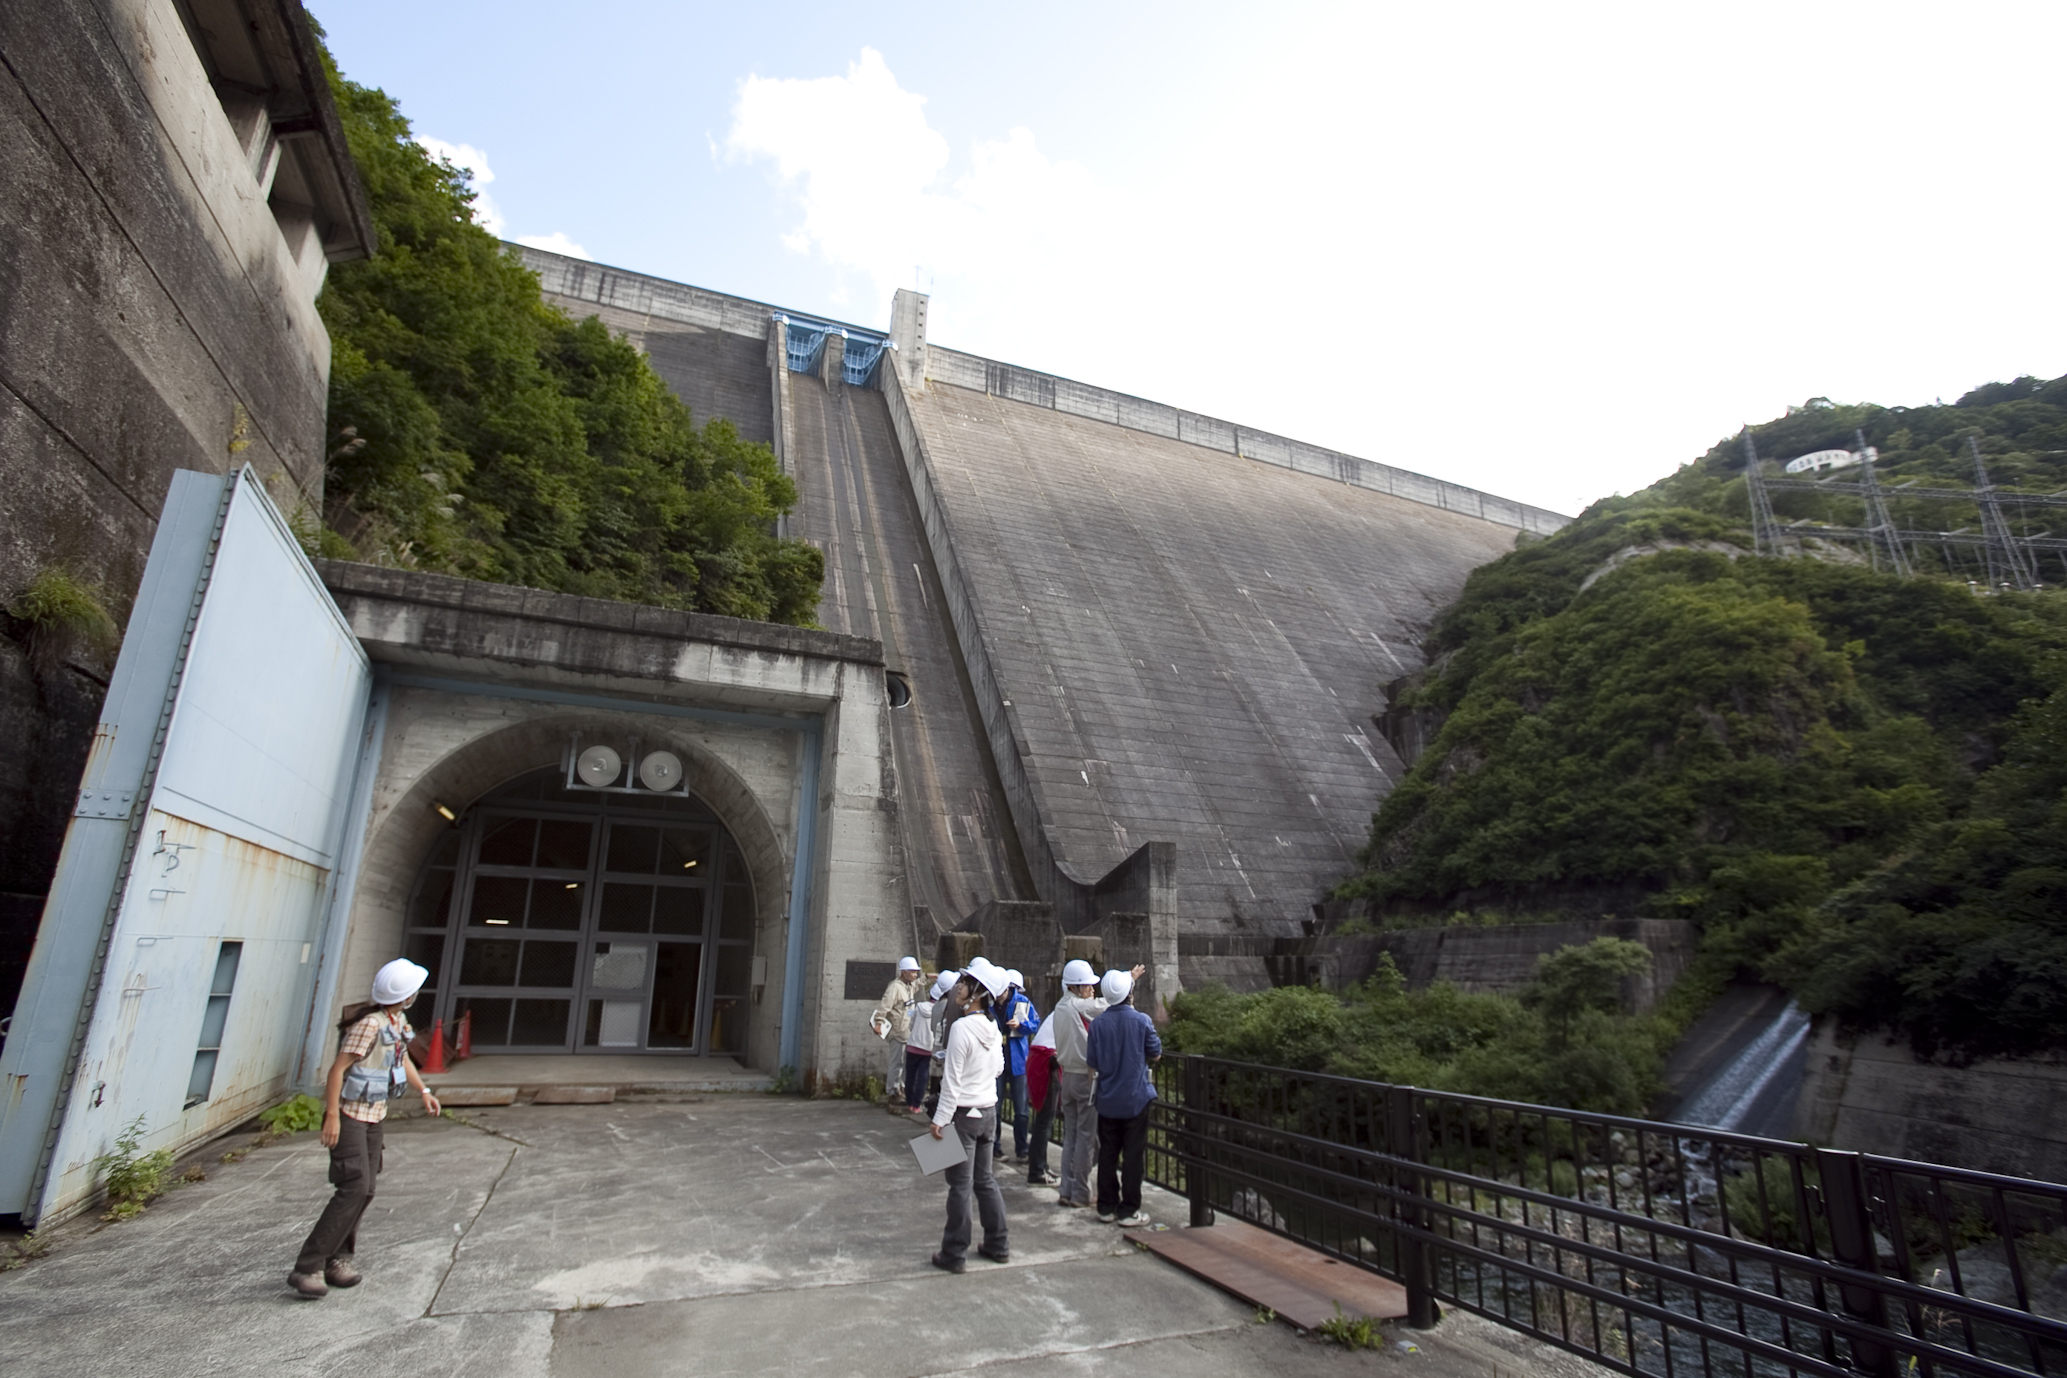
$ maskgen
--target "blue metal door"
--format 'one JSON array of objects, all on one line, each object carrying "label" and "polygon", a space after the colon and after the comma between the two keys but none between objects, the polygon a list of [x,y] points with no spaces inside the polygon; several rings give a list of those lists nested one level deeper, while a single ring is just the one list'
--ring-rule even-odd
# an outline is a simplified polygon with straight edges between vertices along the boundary
[{"label": "blue metal door", "polygon": [[93,1162],[129,1124],[141,1123],[143,1149],[186,1148],[289,1092],[309,1023],[334,895],[365,731],[372,669],[283,518],[249,470],[226,476],[181,472],[172,483],[126,634],[0,1068],[0,1211],[32,1221],[76,1208],[95,1194]]}]

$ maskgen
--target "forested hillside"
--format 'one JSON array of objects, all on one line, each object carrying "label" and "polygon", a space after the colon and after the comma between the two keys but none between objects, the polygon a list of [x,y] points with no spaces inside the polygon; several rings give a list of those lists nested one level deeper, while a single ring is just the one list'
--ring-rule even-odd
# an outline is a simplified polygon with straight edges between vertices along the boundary
[{"label": "forested hillside", "polygon": [[[2067,1046],[2067,599],[2064,595],[1977,592],[1956,559],[1908,581],[1874,571],[1848,549],[1809,542],[1811,558],[1761,559],[1750,553],[1741,443],[1734,436],[1648,491],[1595,503],[1573,525],[1478,570],[1429,636],[1430,671],[1399,688],[1395,712],[1418,716],[1434,738],[1376,815],[1362,870],[1339,893],[1374,899],[1390,922],[1496,921],[1610,913],[1689,918],[1702,925],[1708,973],[1742,971],[1786,983],[1807,1008],[1907,1034],[1920,1051],[1954,1058]],[[2067,379],[1989,385],[1948,406],[1903,409],[1812,403],[1753,431],[1760,455],[1777,459],[1851,443],[1856,429],[1880,448],[1882,481],[1971,485],[1967,436],[1977,436],[1995,483],[2045,493],[2067,487]],[[1853,523],[1823,494],[1776,494],[1782,516]],[[1921,527],[1938,515],[1917,508],[1896,520]]]},{"label": "forested hillside", "polygon": [[379,250],[370,260],[334,266],[319,304],[334,344],[329,415],[331,442],[323,530],[308,533],[329,554],[576,593],[793,624],[813,622],[824,561],[816,547],[773,535],[775,519],[796,503],[795,489],[766,446],[741,441],[729,420],[695,422],[637,351],[590,318],[579,322],[543,301],[537,279],[471,218],[472,195],[463,173],[426,155],[391,97],[345,79],[331,66],[334,93],[379,233]]}]

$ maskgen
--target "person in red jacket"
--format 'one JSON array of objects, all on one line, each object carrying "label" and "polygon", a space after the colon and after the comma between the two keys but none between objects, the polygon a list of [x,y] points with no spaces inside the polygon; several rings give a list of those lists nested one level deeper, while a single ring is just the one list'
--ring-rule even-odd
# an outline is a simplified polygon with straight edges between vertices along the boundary
[{"label": "person in red jacket", "polygon": [[1056,1060],[1056,1029],[1054,1019],[1045,1021],[1031,1041],[1025,1072],[1028,1102],[1033,1112],[1028,1145],[1028,1184],[1036,1187],[1057,1185],[1061,1178],[1047,1166],[1050,1139],[1060,1103],[1061,1082],[1059,1065]]}]

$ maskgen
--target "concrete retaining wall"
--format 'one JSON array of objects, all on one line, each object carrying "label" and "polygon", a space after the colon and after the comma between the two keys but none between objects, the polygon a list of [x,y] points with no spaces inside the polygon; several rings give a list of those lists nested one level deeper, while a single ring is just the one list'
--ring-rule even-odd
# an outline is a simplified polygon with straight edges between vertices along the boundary
[{"label": "concrete retaining wall", "polygon": [[1649,1010],[1686,970],[1699,940],[1693,924],[1682,920],[1619,920],[1502,926],[1450,926],[1393,930],[1370,934],[1292,938],[1204,935],[1186,935],[1179,941],[1187,984],[1218,980],[1237,990],[1263,989],[1273,985],[1314,984],[1337,989],[1368,979],[1382,956],[1390,956],[1412,989],[1445,980],[1467,991],[1512,994],[1527,986],[1541,957],[1606,936],[1642,943],[1653,955],[1652,973],[1630,979],[1624,990],[1625,1003],[1633,1010]]},{"label": "concrete retaining wall", "polygon": [[[0,7],[0,378],[0,605],[9,602],[42,570],[55,566],[101,584],[117,623],[126,619],[174,471],[222,472],[248,461],[282,511],[316,510],[322,499],[329,338],[313,304],[332,259],[358,255],[307,216],[268,202],[281,166],[322,152],[267,139],[262,121],[302,98],[294,72],[278,72],[248,98],[244,132],[233,125],[172,0],[54,0]],[[72,664],[31,669],[26,624],[0,615],[0,622],[0,832],[0,1014],[11,1007],[55,867],[113,656],[76,654]],[[272,38],[304,20],[299,5],[257,0],[237,27]]]},{"label": "concrete retaining wall", "polygon": [[1963,1068],[1918,1061],[1905,1043],[1877,1034],[1845,1035],[1828,1018],[1817,1020],[1805,1056],[1804,1079],[1796,1112],[1795,1137],[1829,1146],[2055,1182],[2067,1181],[2067,1059],[1984,1060]]}]

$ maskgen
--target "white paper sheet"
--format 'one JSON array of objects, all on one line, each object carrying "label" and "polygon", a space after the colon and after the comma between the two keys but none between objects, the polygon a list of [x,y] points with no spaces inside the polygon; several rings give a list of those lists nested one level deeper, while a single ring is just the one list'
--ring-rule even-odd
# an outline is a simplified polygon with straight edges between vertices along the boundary
[{"label": "white paper sheet", "polygon": [[967,1162],[967,1153],[958,1133],[950,1133],[951,1126],[943,1130],[943,1137],[936,1141],[929,1131],[912,1140],[911,1147],[923,1173],[931,1176],[957,1164]]}]

